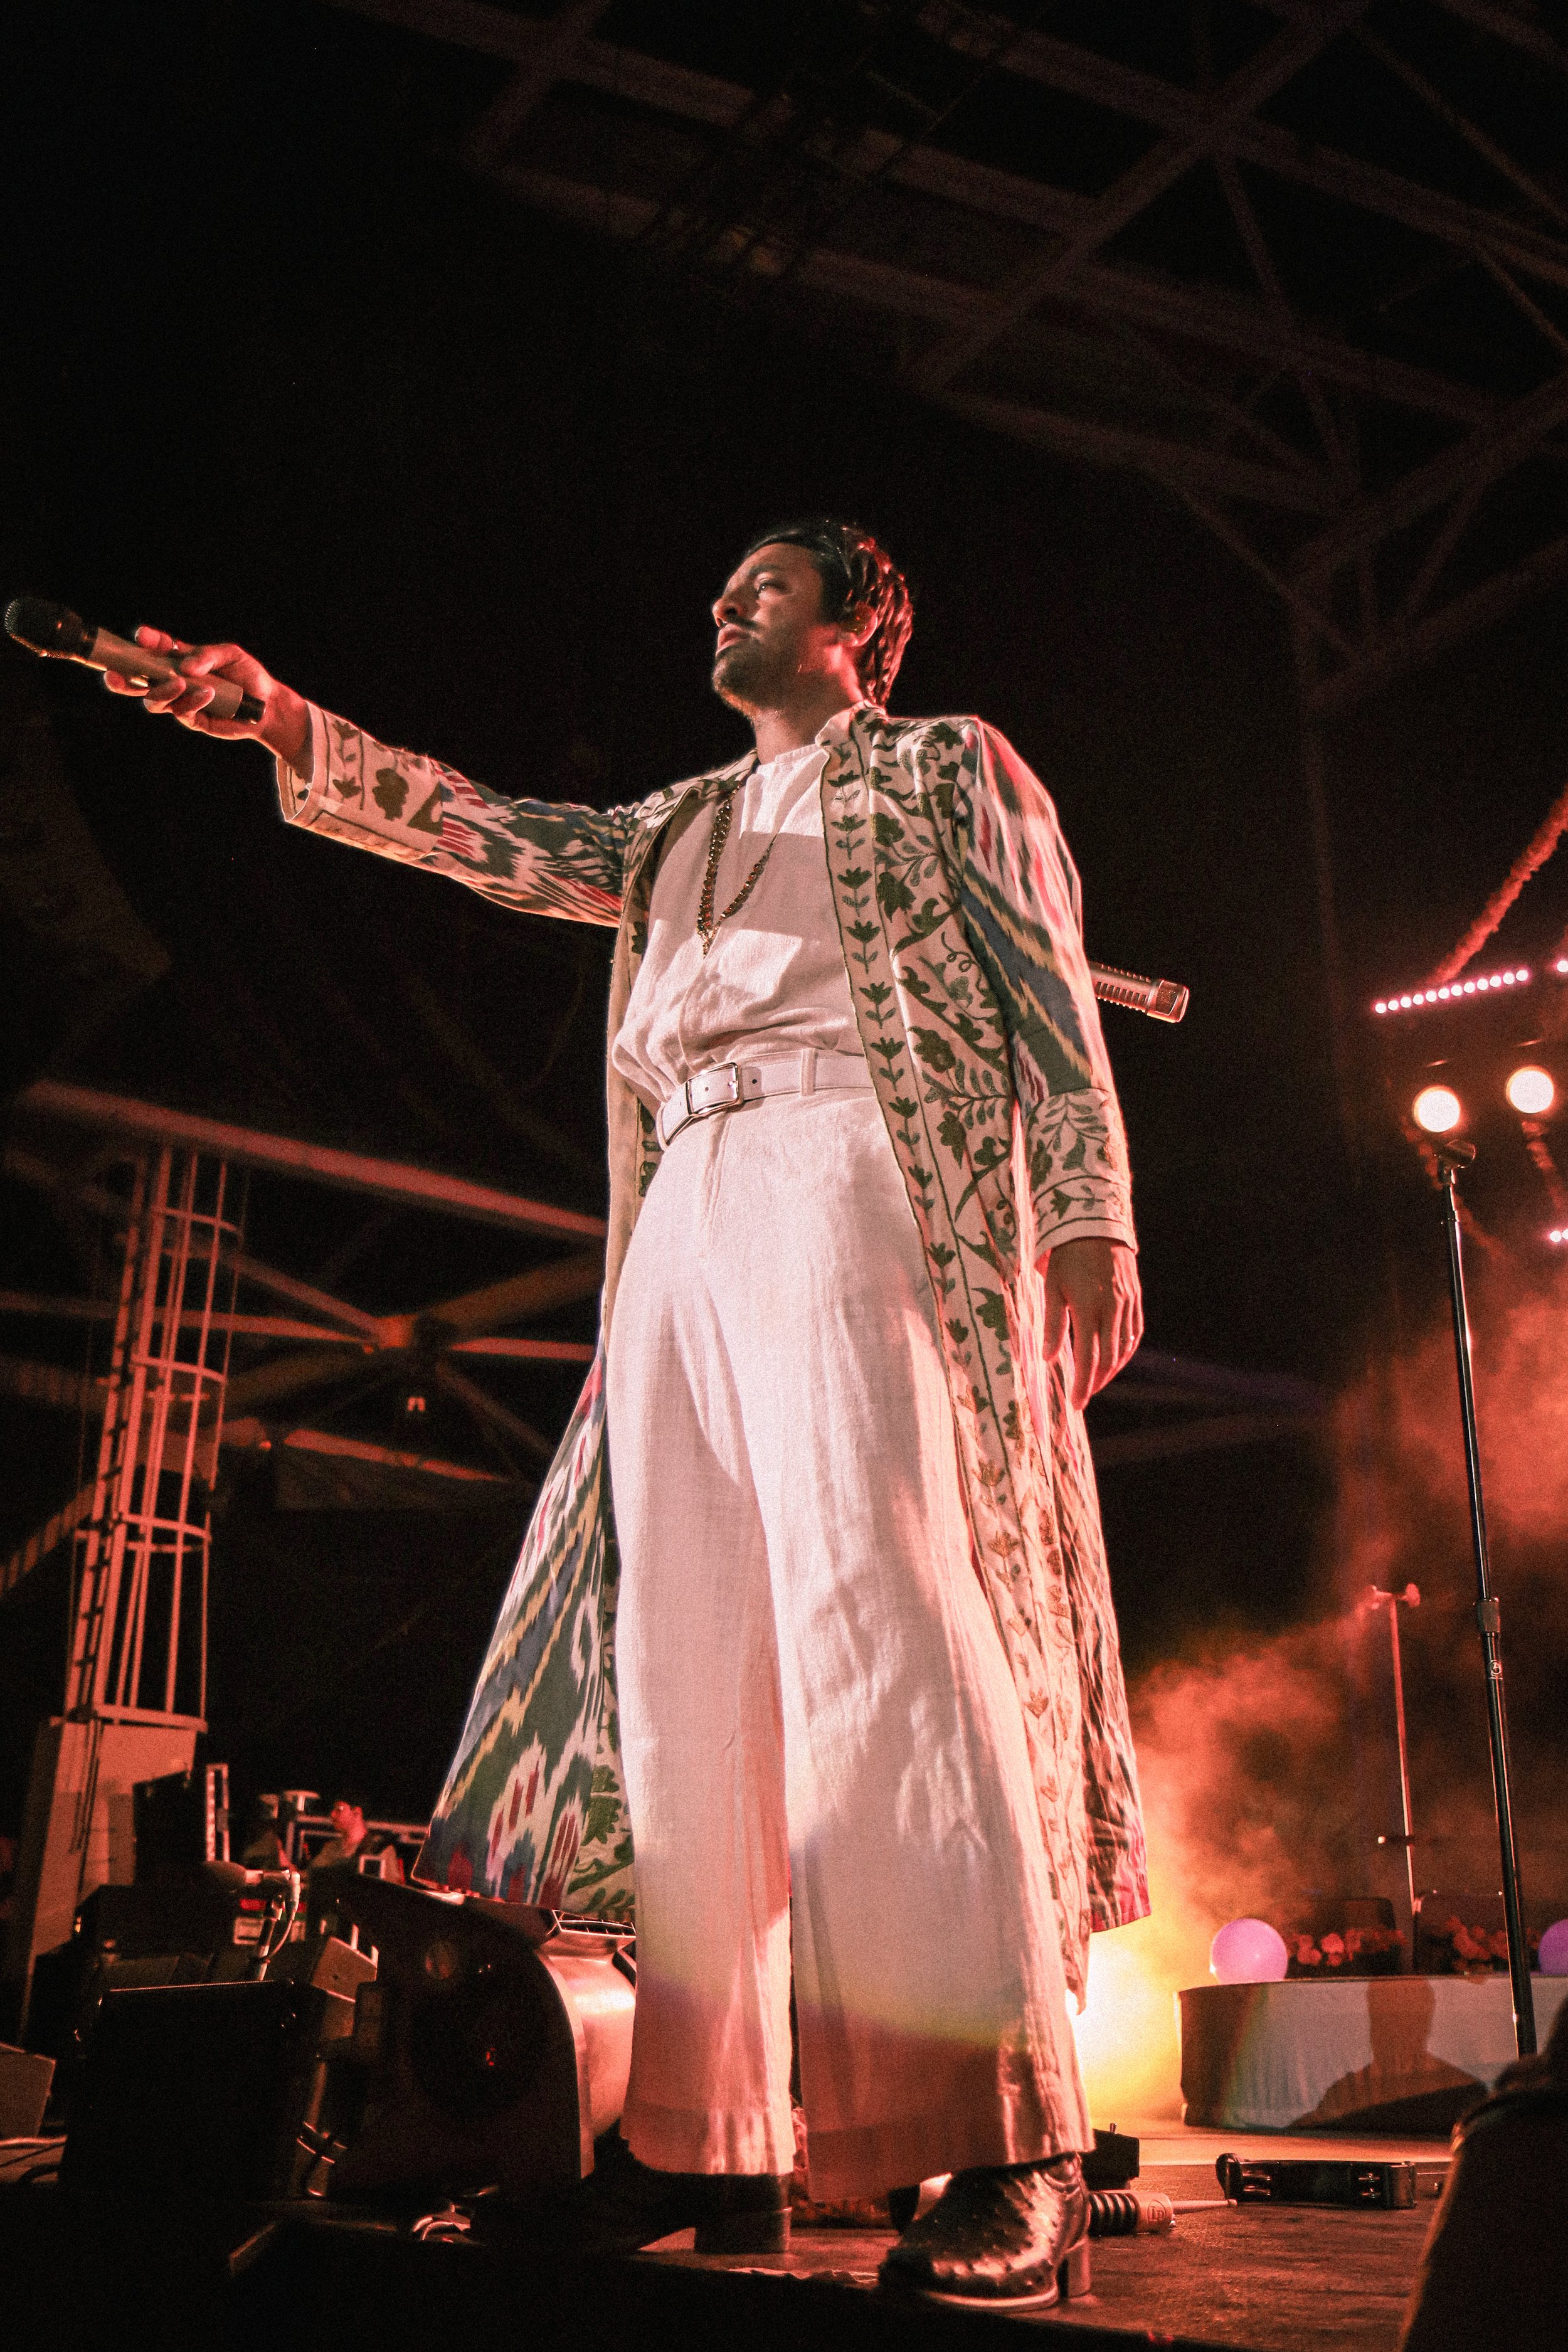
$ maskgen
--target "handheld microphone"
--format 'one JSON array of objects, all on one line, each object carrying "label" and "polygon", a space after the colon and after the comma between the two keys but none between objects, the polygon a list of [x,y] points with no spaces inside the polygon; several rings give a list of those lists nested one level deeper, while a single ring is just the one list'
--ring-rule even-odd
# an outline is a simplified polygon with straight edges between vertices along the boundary
[{"label": "handheld microphone", "polygon": [[1164,979],[1150,979],[1115,968],[1091,963],[1089,969],[1095,996],[1103,1001],[1142,1013],[1168,1024],[1180,1024],[1188,1007],[1190,992],[1186,985]]},{"label": "handheld microphone", "polygon": [[[115,670],[147,690],[153,684],[183,676],[178,658],[156,653],[89,624],[68,608],[36,597],[16,597],[5,608],[5,627],[10,637],[43,656],[70,660],[100,671]],[[212,718],[257,723],[264,717],[263,705],[229,680],[208,678],[216,692],[205,709]]]}]

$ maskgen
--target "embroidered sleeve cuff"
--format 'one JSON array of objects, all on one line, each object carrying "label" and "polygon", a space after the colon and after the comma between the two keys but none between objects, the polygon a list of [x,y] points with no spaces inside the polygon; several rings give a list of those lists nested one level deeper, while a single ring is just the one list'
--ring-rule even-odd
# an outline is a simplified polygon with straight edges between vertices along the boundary
[{"label": "embroidered sleeve cuff", "polygon": [[1026,1110],[1026,1136],[1037,1254],[1042,1255],[1059,1240],[1095,1234],[1135,1247],[1127,1150],[1119,1109],[1110,1090],[1089,1087],[1048,1096]]},{"label": "embroidered sleeve cuff", "polygon": [[308,780],[279,761],[276,762],[279,803],[285,819],[307,829],[319,829],[405,858],[426,859],[443,839],[443,770],[419,755],[381,744],[347,721],[310,705],[311,767]]},{"label": "embroidered sleeve cuff", "polygon": [[324,713],[312,702],[307,706],[310,732],[303,772],[292,768],[279,757],[274,756],[275,777],[281,813],[286,822],[309,824],[311,802],[328,770],[327,736]]},{"label": "embroidered sleeve cuff", "polygon": [[1137,1244],[1125,1224],[1118,1221],[1090,1218],[1075,1218],[1051,1234],[1047,1243],[1041,1246],[1038,1255],[1042,1258],[1053,1249],[1078,1239],[1103,1239],[1118,1245],[1131,1247],[1136,1254]]}]

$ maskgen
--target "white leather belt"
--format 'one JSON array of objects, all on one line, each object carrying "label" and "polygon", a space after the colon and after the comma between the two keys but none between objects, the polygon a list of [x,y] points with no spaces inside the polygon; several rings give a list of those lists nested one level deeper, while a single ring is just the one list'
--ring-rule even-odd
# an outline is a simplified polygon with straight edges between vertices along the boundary
[{"label": "white leather belt", "polygon": [[867,1064],[862,1056],[830,1054],[808,1048],[795,1054],[755,1063],[729,1062],[700,1071],[679,1087],[660,1106],[656,1123],[660,1144],[666,1147],[685,1126],[769,1095],[810,1094],[819,1089],[871,1090],[873,1082]]}]

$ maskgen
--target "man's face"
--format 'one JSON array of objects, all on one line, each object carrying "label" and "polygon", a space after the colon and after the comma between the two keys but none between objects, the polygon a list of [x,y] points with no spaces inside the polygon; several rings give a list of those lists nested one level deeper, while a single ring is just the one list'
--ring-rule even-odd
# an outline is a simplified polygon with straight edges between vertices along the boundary
[{"label": "man's face", "polygon": [[349,1843],[355,1843],[363,1838],[365,1828],[363,1809],[340,1799],[331,1809],[330,1819],[339,1838]]},{"label": "man's face", "polygon": [[844,642],[841,625],[823,621],[823,582],[813,560],[804,548],[770,542],[747,558],[731,576],[711,608],[719,630],[711,685],[721,698],[741,709],[777,708],[801,676],[823,670]]}]

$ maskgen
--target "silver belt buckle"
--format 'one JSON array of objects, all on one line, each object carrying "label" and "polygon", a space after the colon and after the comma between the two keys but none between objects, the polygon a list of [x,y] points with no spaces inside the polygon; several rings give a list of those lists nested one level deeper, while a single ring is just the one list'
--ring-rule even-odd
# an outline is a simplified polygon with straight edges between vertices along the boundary
[{"label": "silver belt buckle", "polygon": [[[687,1081],[684,1090],[689,1117],[692,1118],[704,1118],[739,1105],[742,1099],[740,1065],[732,1062],[727,1065],[714,1066]],[[726,1081],[726,1090],[712,1100],[704,1098],[700,1103],[694,1099],[694,1089],[701,1087],[706,1097],[710,1081]]]},{"label": "silver belt buckle", "polygon": [[[686,1125],[740,1105],[743,1099],[740,1065],[733,1063],[711,1066],[686,1081],[672,1095],[660,1116],[661,1142],[668,1144]],[[724,1081],[724,1090],[713,1099],[708,1099],[710,1081]],[[679,1109],[679,1116],[670,1119],[668,1115],[671,1109]]]}]

